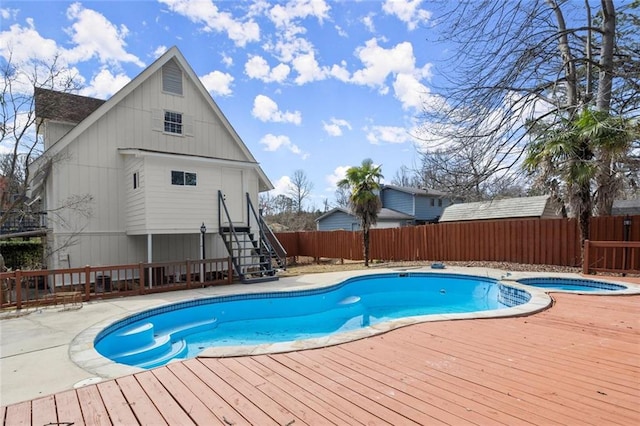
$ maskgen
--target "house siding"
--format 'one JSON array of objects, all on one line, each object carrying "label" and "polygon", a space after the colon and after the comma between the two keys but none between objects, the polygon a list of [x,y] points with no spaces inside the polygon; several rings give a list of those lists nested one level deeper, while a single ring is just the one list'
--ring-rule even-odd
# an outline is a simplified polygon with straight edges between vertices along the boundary
[{"label": "house siding", "polygon": [[348,214],[341,211],[337,211],[332,214],[318,221],[317,226],[318,231],[343,230],[348,230],[348,231],[360,229],[358,221],[354,216]]},{"label": "house siding", "polygon": [[413,216],[416,214],[414,203],[415,195],[393,190],[395,189],[383,189],[381,192],[381,200],[384,207],[391,209]]},{"label": "house siding", "polygon": [[[431,221],[435,220],[441,216],[444,210],[444,208],[452,204],[452,200],[445,198],[438,198],[430,197],[424,196],[426,197],[416,197],[416,220]],[[442,206],[438,205],[439,200],[442,200]],[[434,200],[434,206],[431,206],[431,200]]]},{"label": "house siding", "polygon": [[[217,191],[223,188],[224,161],[237,163],[241,179],[240,186],[231,188],[240,201],[238,221],[246,220],[246,192],[250,192],[255,207],[258,202],[258,188],[261,180],[256,162],[238,140],[219,112],[184,73],[183,96],[162,93],[162,73],[161,68],[148,77],[101,116],[85,128],[72,140],[66,140],[64,146],[54,146],[49,153],[60,156],[45,187],[46,205],[49,210],[64,207],[70,197],[87,194],[92,197],[91,208],[92,214],[86,217],[71,209],[61,209],[48,216],[48,225],[51,229],[50,248],[57,254],[52,256],[51,267],[76,267],[88,264],[101,265],[147,261],[147,234],[153,234],[153,259],[165,261],[200,257],[199,227],[204,222],[207,227],[207,256],[226,256],[217,231],[218,219]],[[190,128],[185,130],[186,135],[176,136],[153,129],[153,112],[164,109],[182,113]],[[197,173],[196,187],[171,185],[171,169]],[[46,137],[57,140],[71,128],[58,124],[51,126]],[[133,171],[139,172],[140,187],[133,191]],[[144,150],[135,155],[123,154],[119,149]],[[163,158],[158,152],[173,153]],[[54,145],[49,138],[47,146]]]}]

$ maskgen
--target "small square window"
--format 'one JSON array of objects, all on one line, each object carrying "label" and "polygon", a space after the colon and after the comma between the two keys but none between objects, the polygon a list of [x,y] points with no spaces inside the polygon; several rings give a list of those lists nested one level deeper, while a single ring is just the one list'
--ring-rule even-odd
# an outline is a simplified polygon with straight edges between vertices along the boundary
[{"label": "small square window", "polygon": [[185,181],[185,185],[192,186],[196,186],[197,181],[196,174],[197,173],[193,173],[185,172],[185,176],[184,181]]},{"label": "small square window", "polygon": [[184,172],[180,171],[171,171],[171,184],[174,185],[184,185]]},{"label": "small square window", "polygon": [[164,131],[168,133],[179,134],[183,134],[183,127],[182,114],[175,112],[165,111],[164,118]]}]

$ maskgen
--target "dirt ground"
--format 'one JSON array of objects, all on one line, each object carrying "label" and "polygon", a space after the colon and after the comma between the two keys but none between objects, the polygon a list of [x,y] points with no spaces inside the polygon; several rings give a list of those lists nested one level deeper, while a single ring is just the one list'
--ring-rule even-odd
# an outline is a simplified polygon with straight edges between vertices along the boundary
[{"label": "dirt ground", "polygon": [[[277,274],[282,277],[295,276],[306,274],[355,270],[365,269],[364,261],[356,261],[322,258],[317,261],[310,257],[300,257],[296,258],[288,258],[287,263],[287,269]],[[581,267],[569,267],[553,265],[536,265],[512,263],[507,262],[463,261],[455,262],[442,262],[447,266],[484,267],[508,271],[558,272],[581,273]],[[370,262],[370,268],[386,268],[399,267],[428,266],[436,261],[402,262],[397,262],[374,260]]]}]

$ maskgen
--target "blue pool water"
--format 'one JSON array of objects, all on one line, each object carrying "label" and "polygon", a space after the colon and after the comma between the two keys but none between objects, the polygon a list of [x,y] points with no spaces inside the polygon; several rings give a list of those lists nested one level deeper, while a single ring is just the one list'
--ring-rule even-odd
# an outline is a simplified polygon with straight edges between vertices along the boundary
[{"label": "blue pool water", "polygon": [[[353,330],[398,318],[433,314],[474,312],[498,309],[521,302],[511,296],[499,297],[502,288],[494,279],[450,274],[392,273],[357,277],[327,288],[301,291],[224,296],[179,303],[150,310],[114,323],[99,333],[95,340],[95,347],[98,352],[116,362],[146,368],[160,366],[173,359],[194,357],[207,347],[246,345],[292,341],[320,337]],[[513,288],[503,286],[512,294]]]},{"label": "blue pool water", "polygon": [[615,284],[589,280],[562,278],[530,278],[518,280],[519,283],[536,287],[549,290],[570,291],[589,292],[612,291],[618,291],[627,290],[626,286]]}]

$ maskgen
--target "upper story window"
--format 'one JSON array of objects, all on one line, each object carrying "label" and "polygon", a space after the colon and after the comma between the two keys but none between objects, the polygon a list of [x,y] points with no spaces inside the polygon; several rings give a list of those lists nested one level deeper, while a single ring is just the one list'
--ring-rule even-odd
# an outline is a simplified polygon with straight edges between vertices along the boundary
[{"label": "upper story window", "polygon": [[171,185],[188,186],[197,186],[197,178],[196,173],[171,170]]},{"label": "upper story window", "polygon": [[164,116],[164,131],[168,133],[178,134],[183,135],[183,118],[181,113],[173,112],[169,111],[165,111]]},{"label": "upper story window", "polygon": [[171,60],[165,64],[162,68],[162,83],[164,92],[179,95],[183,95],[182,71],[175,61]]},{"label": "upper story window", "polygon": [[435,199],[431,198],[430,201],[430,203],[432,207],[435,206]]},{"label": "upper story window", "polygon": [[441,207],[442,207],[443,204],[442,199],[438,199],[438,206]]}]

